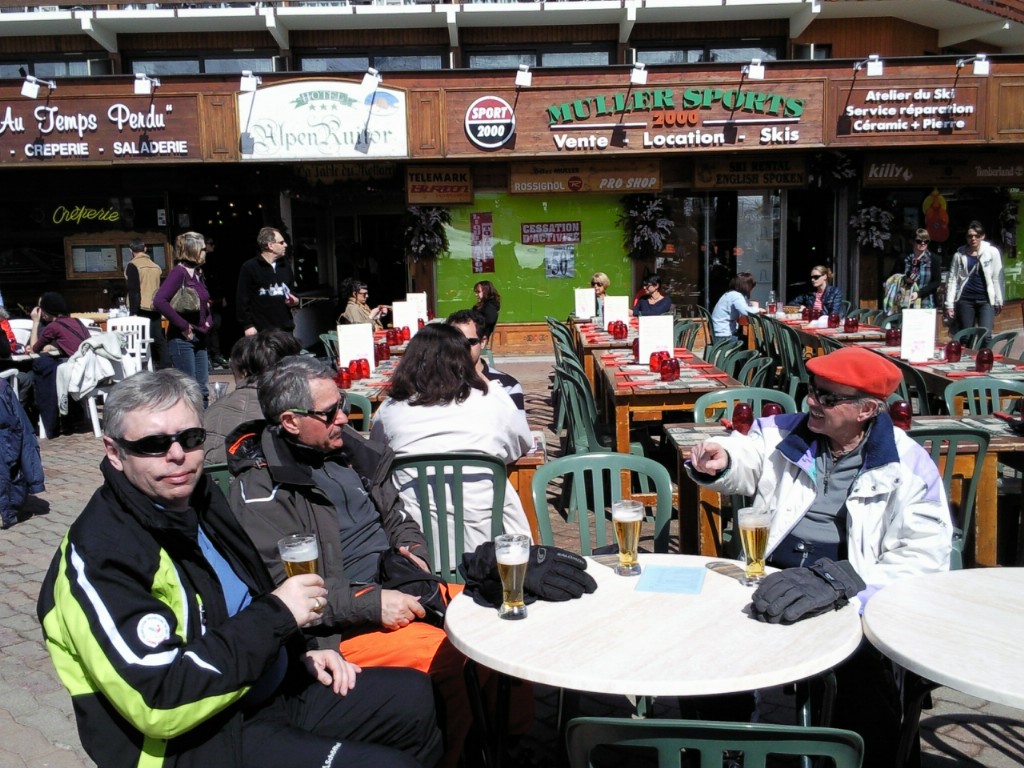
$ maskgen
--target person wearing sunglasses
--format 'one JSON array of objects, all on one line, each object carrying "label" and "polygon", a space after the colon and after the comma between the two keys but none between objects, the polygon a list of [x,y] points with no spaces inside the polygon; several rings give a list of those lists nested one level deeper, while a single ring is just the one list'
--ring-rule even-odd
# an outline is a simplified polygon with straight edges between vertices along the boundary
[{"label": "person wearing sunglasses", "polygon": [[649,275],[643,279],[642,292],[634,305],[633,313],[635,317],[646,316],[667,315],[673,313],[673,306],[671,298],[662,292],[662,281],[658,275]]},{"label": "person wearing sunglasses", "polygon": [[264,227],[259,230],[256,243],[260,253],[243,263],[238,274],[235,305],[237,320],[245,335],[252,336],[264,329],[273,328],[291,332],[295,326],[292,308],[298,305],[299,300],[291,291],[294,281],[293,271],[286,261],[288,245],[278,228]]},{"label": "person wearing sunglasses", "polygon": [[367,284],[355,279],[347,279],[342,285],[342,296],[347,297],[346,307],[338,322],[355,324],[372,323],[375,330],[381,330],[383,326],[381,318],[385,317],[390,309],[389,305],[379,305],[371,309],[368,303],[369,292]]},{"label": "person wearing sunglasses", "polygon": [[916,230],[912,252],[905,257],[900,296],[898,304],[900,309],[911,308],[934,308],[935,294],[941,284],[941,275],[939,258],[930,251],[930,236],[927,229],[920,228]]},{"label": "person wearing sunglasses", "polygon": [[70,690],[83,746],[98,766],[174,765],[180,768],[232,766],[317,768],[332,764],[410,767],[435,764],[441,747],[429,678],[416,670],[361,670],[331,649],[310,649],[299,628],[319,616],[329,594],[320,575],[303,573],[276,585],[215,484],[203,476],[202,394],[196,382],[177,370],[144,371],[117,384],[105,400],[103,482],[63,539],[44,579],[37,605],[47,647],[62,683]]},{"label": "person wearing sunglasses", "polygon": [[832,269],[824,265],[816,265],[810,271],[809,280],[811,289],[795,298],[793,304],[820,310],[822,315],[838,314],[843,316],[843,298],[840,289],[832,284],[833,274]]},{"label": "person wearing sunglasses", "polygon": [[[707,440],[693,448],[686,470],[696,482],[726,495],[743,495],[772,513],[767,545],[768,563],[783,571],[769,576],[753,595],[753,615],[763,621],[790,623],[852,602],[861,604],[883,585],[913,575],[948,571],[953,528],[941,477],[927,452],[890,420],[885,403],[901,381],[900,370],[882,356],[864,348],[848,347],[808,360],[809,384],[805,412],[757,419],[749,434]],[[868,747],[864,765],[892,765],[899,734],[899,711],[888,708],[892,677],[882,674],[884,659],[867,643],[837,670],[839,692],[832,724],[860,732]]]},{"label": "person wearing sunglasses", "polygon": [[306,356],[292,356],[267,369],[258,379],[257,390],[265,420],[243,424],[227,438],[229,468],[236,477],[231,494],[231,508],[259,551],[273,579],[280,584],[286,577],[275,542],[296,531],[317,533],[319,544],[319,572],[323,575],[329,595],[315,639],[321,647],[338,648],[345,658],[365,669],[396,665],[429,672],[445,698],[448,721],[444,765],[455,765],[471,720],[463,675],[464,658],[449,642],[439,623],[427,623],[427,606],[416,596],[383,586],[382,564],[397,556],[425,575],[432,574],[424,534],[408,514],[389,476],[394,453],[381,443],[366,438],[348,426],[346,398],[334,383],[332,370],[322,362]]},{"label": "person wearing sunglasses", "polygon": [[485,331],[486,318],[475,310],[459,310],[449,316],[446,321],[447,324],[456,328],[467,338],[471,355],[475,368],[485,382],[495,381],[500,384],[521,412],[525,421],[525,396],[521,383],[511,375],[489,366],[482,353],[488,341]]},{"label": "person wearing sunglasses", "polygon": [[610,283],[609,277],[604,272],[597,272],[592,275],[590,284],[594,291],[595,295],[595,309],[594,322],[600,327],[604,328],[604,302]]},{"label": "person wearing sunglasses", "polygon": [[987,328],[991,336],[994,325],[994,316],[1002,311],[1004,291],[1004,275],[1000,252],[997,248],[985,240],[985,230],[978,220],[969,223],[966,234],[967,243],[954,254],[947,278],[945,300],[945,316],[952,321],[951,334],[966,328],[979,326]]}]

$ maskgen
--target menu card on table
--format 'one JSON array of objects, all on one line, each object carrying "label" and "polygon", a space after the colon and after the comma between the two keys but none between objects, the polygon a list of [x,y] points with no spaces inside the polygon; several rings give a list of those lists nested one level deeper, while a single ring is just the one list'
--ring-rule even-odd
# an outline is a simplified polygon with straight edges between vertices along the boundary
[{"label": "menu card on table", "polygon": [[613,321],[620,321],[625,322],[628,326],[631,316],[629,305],[630,298],[627,296],[606,296],[604,306],[604,320],[606,328]]},{"label": "menu card on table", "polygon": [[574,289],[575,303],[574,316],[579,319],[588,319],[594,317],[596,308],[596,297],[595,290],[592,288],[578,288]]},{"label": "menu card on table", "polygon": [[652,352],[661,351],[667,351],[671,356],[674,348],[674,317],[669,315],[661,316],[640,316],[639,321],[639,362],[648,361]]},{"label": "menu card on table", "polygon": [[415,309],[418,319],[422,319],[424,322],[428,322],[427,293],[408,293],[406,297],[405,301],[412,305]]},{"label": "menu card on table", "polygon": [[348,366],[349,362],[354,359],[367,359],[369,363],[371,372],[375,369],[374,352],[373,323],[360,323],[358,324],[346,324],[337,326],[339,357],[339,367],[343,368]]},{"label": "menu card on table", "polygon": [[393,327],[397,329],[408,327],[410,331],[410,339],[417,333],[419,316],[417,307],[414,303],[406,301],[393,302],[392,308],[393,318]]},{"label": "menu card on table", "polygon": [[900,352],[900,357],[910,362],[924,362],[931,359],[935,348],[935,309],[904,309],[902,313],[902,332]]}]

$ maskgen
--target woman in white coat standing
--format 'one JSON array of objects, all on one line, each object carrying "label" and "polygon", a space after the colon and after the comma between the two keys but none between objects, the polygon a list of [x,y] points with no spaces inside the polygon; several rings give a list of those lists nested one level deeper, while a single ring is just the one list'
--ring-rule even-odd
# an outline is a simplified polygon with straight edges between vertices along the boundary
[{"label": "woman in white coat standing", "polygon": [[954,319],[955,326],[952,332],[966,328],[980,326],[987,328],[991,336],[994,324],[994,316],[1000,313],[1003,305],[1004,279],[1000,253],[997,248],[985,240],[985,231],[981,223],[975,220],[969,223],[966,235],[967,243],[954,254],[947,281],[945,309],[948,318]]},{"label": "woman in white coat standing", "polygon": [[[399,456],[438,452],[481,451],[498,457],[509,465],[532,447],[532,437],[518,408],[497,382],[484,382],[476,372],[470,353],[470,341],[456,328],[441,324],[428,324],[413,337],[393,377],[389,397],[376,413],[370,437],[386,444]],[[492,480],[487,478],[464,484],[464,547],[469,552],[490,539],[490,518],[492,502]],[[500,479],[507,484],[502,524],[505,532],[530,535],[529,525],[519,497],[505,478]],[[394,478],[408,513],[422,525],[424,511],[420,509],[413,484],[414,472],[398,471]],[[449,541],[454,542],[454,526],[449,519]],[[451,551],[448,555],[457,563],[462,553]],[[436,528],[436,508],[429,512]]]}]

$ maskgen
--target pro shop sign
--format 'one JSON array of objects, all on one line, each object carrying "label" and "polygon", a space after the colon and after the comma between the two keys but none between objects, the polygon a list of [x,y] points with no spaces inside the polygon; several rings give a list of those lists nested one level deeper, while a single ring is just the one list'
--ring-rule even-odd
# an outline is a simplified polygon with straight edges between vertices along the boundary
[{"label": "pro shop sign", "polygon": [[502,147],[514,136],[516,121],[513,108],[504,100],[495,96],[485,96],[476,100],[468,107],[465,117],[465,128],[467,136],[474,145],[485,150],[493,150]]}]

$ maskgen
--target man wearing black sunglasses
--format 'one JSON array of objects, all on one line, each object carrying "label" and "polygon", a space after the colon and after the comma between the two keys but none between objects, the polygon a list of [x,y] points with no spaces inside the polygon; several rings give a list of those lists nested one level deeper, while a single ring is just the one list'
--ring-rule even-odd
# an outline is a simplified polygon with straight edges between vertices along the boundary
[{"label": "man wearing black sunglasses", "polygon": [[519,381],[509,374],[489,366],[482,354],[483,349],[487,346],[488,338],[485,333],[486,319],[480,312],[471,309],[455,311],[445,321],[459,330],[466,336],[470,346],[470,352],[477,371],[485,381],[497,381],[513,401],[525,417],[525,398],[524,391]]},{"label": "man wearing black sunglasses", "polygon": [[[884,403],[901,381],[900,370],[881,355],[862,348],[848,347],[806,362],[811,378],[805,412],[758,419],[747,436],[736,434],[706,441],[693,448],[687,471],[697,482],[723,493],[747,496],[771,513],[767,550],[769,564],[784,570],[769,576],[753,595],[752,616],[773,623],[789,623],[866,598],[883,585],[906,576],[949,570],[952,530],[947,500],[937,468],[923,448],[892,424]],[[893,705],[891,676],[877,674],[884,669],[882,657],[867,644],[836,671],[840,679],[834,725],[859,731],[866,741],[865,765],[892,765],[898,740],[899,716]]]},{"label": "man wearing black sunglasses", "polygon": [[58,675],[71,692],[84,748],[102,766],[173,765],[183,768],[215,766],[284,766],[383,765],[401,768],[434,764],[441,751],[428,677],[409,670],[361,670],[331,650],[309,650],[298,628],[319,616],[328,594],[321,576],[303,573],[275,585],[217,487],[202,476],[204,431],[200,425],[202,398],[197,382],[171,369],[137,374],[116,385],[105,402],[103,484],[61,542],[41,589],[37,610]]}]

